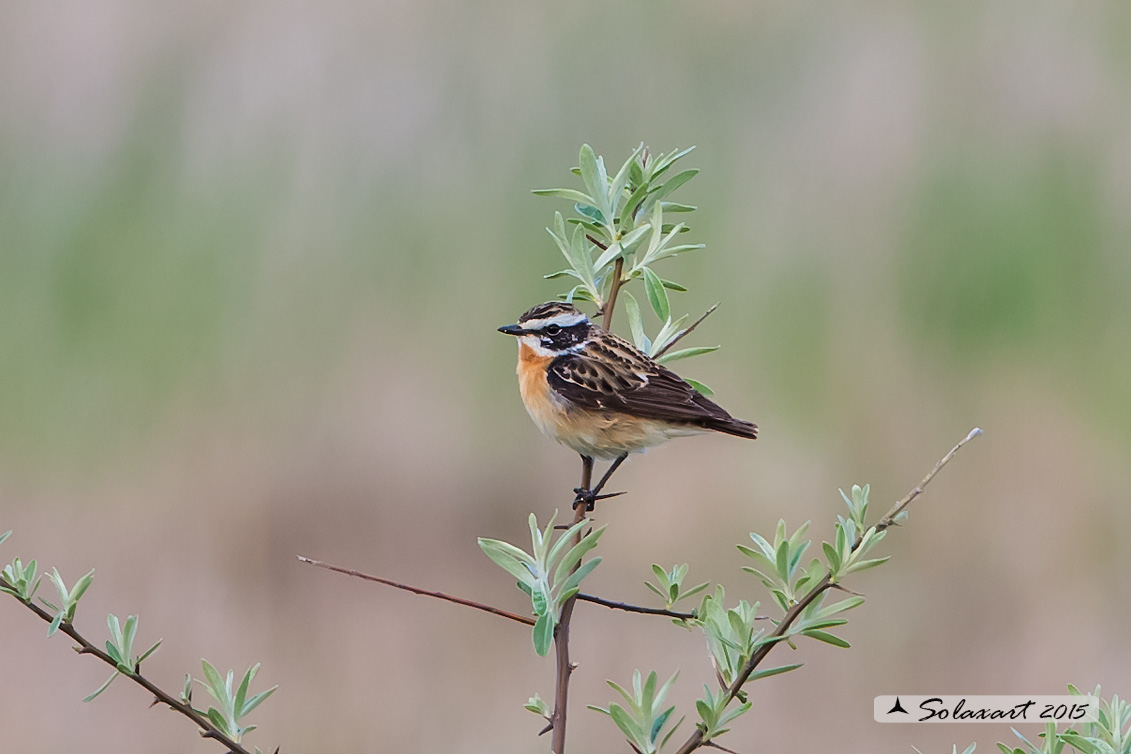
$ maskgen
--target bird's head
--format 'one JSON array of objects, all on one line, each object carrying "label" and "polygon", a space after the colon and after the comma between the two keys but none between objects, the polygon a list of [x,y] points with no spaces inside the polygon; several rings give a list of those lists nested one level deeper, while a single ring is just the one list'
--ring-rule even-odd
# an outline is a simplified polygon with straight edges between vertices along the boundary
[{"label": "bird's head", "polygon": [[542,356],[555,356],[577,349],[587,342],[592,326],[587,316],[570,303],[550,302],[535,306],[524,313],[515,325],[508,325],[498,328],[499,332],[518,337],[521,344],[527,345],[536,353]]}]

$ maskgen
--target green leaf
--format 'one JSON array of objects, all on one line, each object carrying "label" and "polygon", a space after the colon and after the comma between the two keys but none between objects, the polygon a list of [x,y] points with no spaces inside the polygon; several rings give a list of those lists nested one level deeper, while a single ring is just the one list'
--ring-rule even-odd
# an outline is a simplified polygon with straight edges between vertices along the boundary
[{"label": "green leaf", "polygon": [[891,556],[886,556],[884,557],[875,559],[859,561],[849,566],[846,572],[853,573],[872,568],[881,565],[891,559]]},{"label": "green leaf", "polygon": [[554,630],[556,621],[555,617],[549,613],[545,613],[539,617],[533,629],[533,641],[536,653],[540,656],[546,656],[552,643]]},{"label": "green leaf", "polygon": [[83,699],[84,703],[91,701],[97,697],[106,690],[119,674],[119,672],[115,672],[93,693]]},{"label": "green leaf", "polygon": [[216,700],[222,703],[224,702],[224,683],[218,671],[206,660],[202,658],[202,668],[205,678],[205,687]]},{"label": "green leaf", "polygon": [[47,636],[50,637],[56,633],[62,623],[65,614],[60,610],[54,617],[49,626]]},{"label": "green leaf", "polygon": [[629,322],[630,328],[635,346],[640,350],[646,353],[648,352],[651,344],[644,331],[640,309],[635,297],[627,291],[622,291],[625,301],[625,309]]},{"label": "green leaf", "polygon": [[647,296],[653,309],[661,321],[667,321],[670,317],[670,305],[667,293],[659,277],[648,266],[642,269]]},{"label": "green leaf", "polygon": [[565,554],[555,570],[554,583],[558,583],[567,577],[568,571],[581,561],[585,554],[597,546],[599,539],[606,529],[607,525],[595,530],[586,535]]},{"label": "green leaf", "polygon": [[490,559],[521,582],[533,586],[537,581],[529,567],[534,561],[529,555],[510,544],[502,541],[484,538],[479,538],[478,542],[482,550]]},{"label": "green leaf", "polygon": [[687,288],[673,281],[665,279],[660,279],[664,287],[665,288],[679,292],[686,292]]},{"label": "green leaf", "polygon": [[586,189],[589,193],[598,209],[602,209],[605,203],[604,198],[607,194],[609,186],[602,176],[598,159],[593,149],[587,144],[583,144],[580,149],[579,160],[579,166],[582,180]]},{"label": "green leaf", "polygon": [[239,712],[239,716],[242,717],[247,715],[268,698],[277,690],[278,686],[276,685],[250,698],[244,705],[242,711]]},{"label": "green leaf", "polygon": [[73,605],[77,604],[78,602],[92,584],[95,571],[92,569],[78,580],[69,597],[69,601]]},{"label": "green leaf", "polygon": [[0,535],[0,544],[1,544],[12,534],[12,530],[9,530]]},{"label": "green leaf", "polygon": [[586,204],[592,206],[594,202],[593,198],[582,192],[573,189],[563,188],[553,188],[551,189],[541,189],[533,190],[532,193],[539,196],[547,196],[563,198],[576,203]]},{"label": "green leaf", "polygon": [[693,379],[684,377],[684,381],[691,385],[694,389],[704,396],[709,397],[713,395],[714,391],[706,385]]},{"label": "green leaf", "polygon": [[752,681],[770,677],[781,674],[787,673],[802,667],[803,663],[798,663],[755,672],[751,674],[750,679]]},{"label": "green leaf", "polygon": [[586,203],[578,203],[574,205],[574,209],[579,214],[602,226],[606,224],[605,219],[600,210]]},{"label": "green leaf", "polygon": [[217,729],[226,735],[230,735],[234,732],[229,730],[227,722],[222,713],[214,707],[210,707],[206,713],[208,718]]},{"label": "green leaf", "polygon": [[709,582],[704,582],[681,593],[678,599],[682,600],[690,597],[704,590],[709,587]]},{"label": "green leaf", "polygon": [[698,169],[688,169],[677,174],[667,181],[656,193],[655,200],[660,200],[671,194],[677,189],[699,173]]},{"label": "green leaf", "polygon": [[256,672],[257,672],[260,665],[256,664],[245,673],[235,695],[234,700],[233,707],[237,717],[242,717],[242,711],[250,684]]},{"label": "green leaf", "polygon": [[594,569],[601,563],[601,557],[595,557],[581,565],[578,570],[571,574],[561,587],[562,593],[558,600],[568,599],[572,594],[566,594],[570,592],[576,593],[579,588],[580,582]]},{"label": "green leaf", "polygon": [[709,353],[719,350],[720,346],[713,346],[709,347],[695,347],[669,352],[661,356],[656,360],[660,363],[666,363]]},{"label": "green leaf", "polygon": [[136,667],[155,652],[161,644],[164,639],[159,640],[142,654],[138,658],[134,664]]},{"label": "green leaf", "polygon": [[829,644],[835,646],[843,648],[850,648],[850,643],[839,637],[819,630],[808,631],[801,632],[805,635],[815,639]]}]

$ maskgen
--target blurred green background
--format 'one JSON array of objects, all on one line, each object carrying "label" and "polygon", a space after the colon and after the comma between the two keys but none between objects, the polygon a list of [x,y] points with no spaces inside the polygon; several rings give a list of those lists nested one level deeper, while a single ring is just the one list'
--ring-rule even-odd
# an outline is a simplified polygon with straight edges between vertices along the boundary
[{"label": "blurred green background", "polygon": [[[604,563],[586,584],[607,597],[645,602],[649,563],[691,562],[691,580],[722,579],[736,599],[762,596],[734,548],[751,531],[813,519],[816,537],[829,537],[841,487],[870,481],[878,508],[900,496],[975,424],[987,430],[935,482],[888,545],[895,562],[850,584],[870,598],[845,631],[852,651],[808,643],[777,658],[807,668],[754,686],[754,709],[723,743],[741,751],[938,752],[976,739],[980,751],[1009,736],[1007,726],[880,726],[871,721],[872,696],[891,693],[1061,694],[1068,682],[1129,695],[1131,396],[1131,3],[572,2],[201,3],[149,5],[98,0],[86,3],[6,3],[0,14],[0,529],[16,529],[0,556],[37,557],[72,580],[93,566],[98,577],[77,618],[81,631],[102,638],[105,613],[141,613],[139,641],[166,640],[146,671],[170,689],[204,656],[224,667],[263,663],[259,681],[282,687],[256,714],[251,743],[290,752],[537,752],[549,748],[522,702],[535,692],[552,696],[553,664],[534,657],[527,631],[493,618],[299,565],[297,553],[522,610],[523,598],[475,546],[476,535],[523,541],[526,514],[564,508],[578,476],[575,456],[539,436],[520,405],[513,375],[514,343],[493,330],[562,288],[540,276],[561,266],[544,226],[565,203],[531,196],[530,188],[568,184],[582,141],[617,164],[642,140],[658,151],[697,144],[686,165],[703,169],[678,198],[699,205],[690,239],[708,247],[664,266],[691,289],[672,304],[694,314],[721,300],[694,344],[725,344],[719,353],[676,365],[715,388],[719,402],[763,428],[756,444],[720,437],[681,440],[632,460],[616,481],[631,494],[602,506]],[[5,752],[212,752],[217,748],[124,682],[88,706],[79,701],[106,676],[13,602],[0,602],[0,724]],[[628,681],[634,668],[683,671],[675,700],[686,706],[710,675],[701,637],[647,617],[577,609],[571,750],[621,751],[615,726],[583,706],[610,701],[604,678]]]}]

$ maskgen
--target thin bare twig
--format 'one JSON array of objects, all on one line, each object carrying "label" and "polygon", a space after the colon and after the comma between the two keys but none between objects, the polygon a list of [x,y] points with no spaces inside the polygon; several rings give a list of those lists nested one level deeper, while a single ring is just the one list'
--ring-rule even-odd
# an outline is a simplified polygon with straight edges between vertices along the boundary
[{"label": "thin bare twig", "polygon": [[675,344],[689,334],[712,313],[719,307],[719,302],[712,306],[690,326],[678,334],[652,357],[658,359],[671,349]]},{"label": "thin bare twig", "polygon": [[535,621],[531,618],[519,615],[482,603],[446,594],[441,592],[423,589],[384,578],[337,566],[302,556],[297,556],[298,561],[324,569],[393,587],[419,595],[432,597],[469,607],[503,617],[516,622],[531,626],[535,625]]},{"label": "thin bare twig", "polygon": [[702,745],[705,747],[714,748],[724,752],[727,754],[739,754],[736,752],[728,748],[722,746],[718,744],[713,741],[709,741]]},{"label": "thin bare twig", "polygon": [[[138,666],[135,673],[124,673],[120,674],[146,689],[155,699],[154,704],[162,704],[190,719],[196,725],[200,728],[200,736],[218,741],[232,754],[252,754],[248,750],[216,728],[208,718],[180,700],[164,691],[142,675]],[[79,655],[93,655],[114,669],[118,670],[118,663],[106,653],[93,645],[77,631],[72,624],[63,621],[57,629],[68,636],[79,645],[75,650]],[[52,623],[55,617],[32,602],[15,597],[21,603],[47,623]],[[0,585],[12,588],[5,579],[0,578]]]},{"label": "thin bare twig", "polygon": [[689,612],[681,612],[660,608],[653,608],[633,605],[609,600],[589,594],[579,593],[576,598],[580,601],[588,602],[613,609],[642,614],[666,616],[674,619],[689,620],[696,618],[696,614]]},{"label": "thin bare twig", "polygon": [[[812,589],[786,612],[776,629],[767,637],[767,641],[755,651],[725,693],[728,701],[735,697],[757,667],[786,634],[791,625],[806,608],[824,592],[834,586],[828,573],[825,577]],[[877,528],[882,524],[885,528],[892,525],[895,516],[922,493],[925,487],[943,466],[950,461],[960,448],[973,439],[982,434],[982,430],[975,428],[943,457],[919,484],[894,506],[891,512],[883,518]],[[688,754],[705,745],[702,730],[697,728],[678,750],[677,754]],[[860,546],[862,538],[858,537],[852,549],[854,551]]]}]

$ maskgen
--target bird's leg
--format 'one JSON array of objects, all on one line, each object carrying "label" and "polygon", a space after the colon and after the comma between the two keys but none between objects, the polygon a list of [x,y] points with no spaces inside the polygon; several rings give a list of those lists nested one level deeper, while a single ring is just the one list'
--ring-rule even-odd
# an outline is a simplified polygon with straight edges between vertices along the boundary
[{"label": "bird's leg", "polygon": [[592,481],[592,476],[594,464],[594,460],[592,456],[581,455],[582,465],[583,465],[581,486],[573,488],[576,496],[572,506],[575,510],[584,502],[586,506],[586,510],[591,510],[593,502],[592,498],[593,496],[589,489]]},{"label": "bird's leg", "polygon": [[593,490],[593,495],[598,495],[613,474],[628,457],[628,453],[626,452],[617,457],[610,465],[596,486]]},{"label": "bird's leg", "polygon": [[[623,453],[614,460],[595,487],[591,489],[583,488],[574,489],[577,494],[574,503],[574,509],[584,502],[587,511],[592,511],[597,500],[615,496],[623,493],[615,493],[607,495],[600,495],[601,491],[613,474],[627,458],[628,453]],[[592,459],[588,459],[591,468]]]}]

